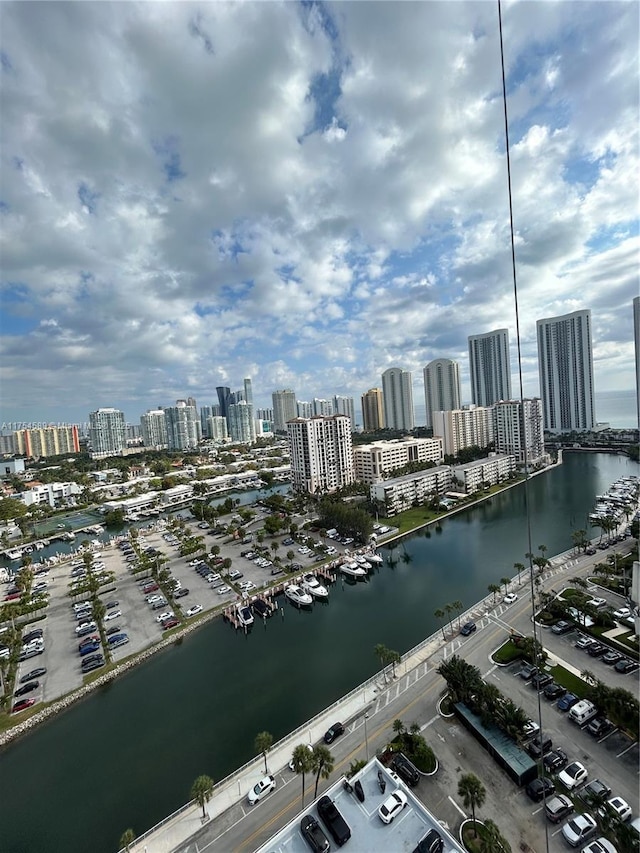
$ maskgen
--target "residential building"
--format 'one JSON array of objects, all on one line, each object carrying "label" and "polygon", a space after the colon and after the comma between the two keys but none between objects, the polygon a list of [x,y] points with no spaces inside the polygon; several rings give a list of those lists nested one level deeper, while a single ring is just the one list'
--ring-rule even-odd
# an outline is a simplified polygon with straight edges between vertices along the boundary
[{"label": "residential building", "polygon": [[230,403],[227,417],[229,432],[232,441],[248,444],[252,444],[255,440],[255,428],[253,416],[253,405],[247,403],[245,399],[232,404]]},{"label": "residential building", "polygon": [[539,398],[498,402],[493,408],[494,414],[494,440],[496,453],[502,454],[513,455],[518,466],[528,466],[540,464],[545,457],[542,417],[542,404]]},{"label": "residential building", "polygon": [[329,417],[334,414],[332,402],[329,400],[314,398],[312,402],[313,410],[313,416]]},{"label": "residential building", "polygon": [[16,458],[12,459],[5,459],[0,462],[0,478],[9,478],[13,476],[23,475],[25,472],[25,460],[22,458]]},{"label": "residential building", "polygon": [[485,486],[498,484],[509,478],[516,468],[516,461],[514,456],[510,454],[493,454],[489,457],[453,467],[452,472],[455,482],[456,491],[461,485],[465,494],[472,494]]},{"label": "residential building", "polygon": [[311,494],[321,494],[333,492],[354,481],[351,429],[350,419],[342,414],[329,417],[297,418],[287,422],[287,430],[291,463],[291,482],[294,490]]},{"label": "residential building", "polygon": [[354,474],[357,481],[370,484],[383,480],[392,473],[412,462],[423,463],[431,462],[439,466],[443,461],[443,447],[441,438],[419,438],[405,437],[401,439],[386,441],[378,441],[363,445],[357,445],[353,447]]},{"label": "residential building", "polygon": [[435,411],[447,411],[460,409],[461,403],[459,368],[458,362],[444,358],[440,358],[432,361],[424,367],[423,372],[425,394],[426,428],[433,428],[432,414]]},{"label": "residential building", "polygon": [[101,408],[89,414],[89,443],[93,455],[114,455],[121,454],[126,448],[126,424],[123,412],[114,408]]},{"label": "residential building", "polygon": [[273,411],[273,418],[274,432],[287,432],[287,422],[297,417],[296,400],[295,391],[288,389],[283,390],[272,392]]},{"label": "residential building", "polygon": [[442,495],[450,489],[453,481],[451,468],[446,465],[440,466],[374,483],[370,486],[370,497],[383,511],[385,515],[392,516],[407,509],[413,505],[420,505],[428,501],[435,496]]},{"label": "residential building", "polygon": [[244,399],[247,405],[251,407],[250,439],[251,444],[255,442],[256,438],[255,412],[253,402],[252,382],[250,378],[245,378],[243,383],[244,389]]},{"label": "residential building", "polygon": [[305,418],[309,418],[314,416],[313,403],[309,401],[297,401],[296,404],[297,417]]},{"label": "residential building", "polygon": [[210,440],[221,442],[227,441],[229,437],[227,422],[226,418],[221,416],[211,416],[207,422],[207,426]]},{"label": "residential building", "polygon": [[390,368],[382,374],[382,386],[385,424],[386,428],[410,432],[414,426],[414,412],[412,390],[412,374],[399,368]]},{"label": "residential building", "polygon": [[433,435],[442,437],[444,456],[457,456],[460,451],[468,447],[477,446],[481,448],[487,448],[494,440],[493,423],[493,411],[491,407],[482,407],[470,406],[460,409],[451,411],[433,412]]},{"label": "residential building", "polygon": [[14,442],[15,452],[31,458],[42,458],[69,453],[78,453],[80,450],[78,426],[74,425],[68,426],[46,426],[19,430],[14,433]]},{"label": "residential building", "polygon": [[472,398],[472,402],[478,406],[489,406],[498,401],[511,399],[511,373],[509,353],[509,339],[508,330],[504,328],[482,334],[469,336],[468,340],[469,352],[469,363]]},{"label": "residential building", "polygon": [[273,422],[274,417],[272,408],[262,408],[257,410],[256,415],[257,418],[263,420]]},{"label": "residential building", "polygon": [[218,398],[220,410],[220,415],[226,418],[227,414],[228,403],[230,394],[230,388],[226,386],[220,386],[216,388],[216,391]]},{"label": "residential building", "polygon": [[587,309],[560,316],[537,320],[538,360],[540,390],[543,406],[544,428],[552,432],[589,431],[595,426],[594,391],[592,354],[591,311]]},{"label": "residential building", "polygon": [[385,427],[382,389],[376,388],[372,388],[362,395],[361,399],[363,422],[363,428],[365,432],[374,432]]},{"label": "residential building", "polygon": [[352,431],[355,430],[356,423],[355,418],[354,401],[353,397],[339,396],[333,396],[333,412],[336,414],[340,414],[348,416],[350,418]]},{"label": "residential building", "polygon": [[635,356],[635,369],[636,391],[637,413],[637,428],[640,429],[640,296],[636,296],[633,300],[633,320],[634,334]]},{"label": "residential building", "polygon": [[196,448],[199,442],[199,421],[196,409],[183,400],[177,400],[176,405],[165,409],[168,449],[173,450],[190,450]]},{"label": "residential building", "polygon": [[153,410],[149,410],[141,416],[140,423],[143,442],[145,447],[156,449],[165,449],[168,445],[168,441],[167,426],[164,408],[160,408]]},{"label": "residential building", "polygon": [[204,405],[200,407],[199,416],[200,414],[200,426],[201,434],[203,438],[210,438],[208,427],[208,419],[214,416],[213,407],[214,406]]},{"label": "residential building", "polygon": [[63,505],[74,505],[76,496],[82,494],[82,488],[77,484],[73,482],[58,482],[54,483],[39,483],[26,491],[18,493],[14,496],[27,506],[43,504],[47,504],[52,507]]}]

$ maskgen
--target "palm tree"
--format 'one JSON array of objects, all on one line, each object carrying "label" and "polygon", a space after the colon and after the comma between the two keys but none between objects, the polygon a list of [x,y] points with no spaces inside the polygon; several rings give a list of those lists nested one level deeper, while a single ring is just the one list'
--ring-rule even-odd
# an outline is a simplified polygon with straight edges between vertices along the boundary
[{"label": "palm tree", "polygon": [[463,603],[459,600],[455,600],[457,601],[452,602],[452,608],[456,611],[458,619],[458,629],[460,626],[460,617],[463,610]]},{"label": "palm tree", "polygon": [[[442,608],[439,608],[434,611],[434,616],[438,619],[444,619],[446,615],[445,612]],[[444,630],[444,622],[441,626],[442,636],[443,634],[443,640],[446,641],[446,636]]]},{"label": "palm tree", "polygon": [[396,674],[395,669],[396,665],[401,661],[401,657],[400,653],[394,650],[387,649],[386,654],[386,663],[390,663],[392,667],[392,675],[394,679]]},{"label": "palm tree", "polygon": [[120,838],[119,843],[119,849],[125,849],[129,853],[130,849],[130,845],[134,842],[136,837],[135,833],[132,828],[127,828],[123,833]]},{"label": "palm tree", "polygon": [[493,602],[495,603],[497,593],[500,592],[500,586],[496,584],[493,583],[488,585],[488,591],[493,594]]},{"label": "palm tree", "polygon": [[264,759],[265,767],[265,775],[268,774],[267,759],[267,754],[273,744],[273,736],[268,731],[262,731],[255,737],[255,748],[257,752],[261,753]]},{"label": "palm tree", "polygon": [[278,542],[274,540],[271,544],[271,549],[275,555],[280,547]]},{"label": "palm tree", "polygon": [[502,577],[500,580],[500,584],[505,586],[504,587],[505,594],[507,593],[509,584],[510,582],[510,578],[506,577]]},{"label": "palm tree", "polygon": [[195,800],[202,809],[202,818],[205,819],[206,815],[205,807],[212,795],[214,783],[212,779],[207,775],[202,775],[197,777],[192,786],[190,794],[191,798]]},{"label": "palm tree", "polygon": [[396,735],[401,735],[405,733],[406,729],[405,725],[400,719],[396,718],[393,722],[392,727]]},{"label": "palm tree", "polygon": [[470,808],[472,813],[472,818],[474,826],[474,835],[477,836],[475,811],[476,807],[481,807],[485,800],[486,794],[486,790],[478,777],[471,773],[467,773],[462,775],[459,781],[458,788],[458,795],[462,798],[465,808]]},{"label": "palm tree", "polygon": [[306,744],[300,744],[293,750],[292,763],[294,772],[302,775],[302,807],[304,807],[305,785],[305,774],[312,770],[312,754],[308,749]]},{"label": "palm tree", "polygon": [[451,603],[447,603],[444,605],[444,609],[449,620],[449,625],[451,633],[453,633],[453,629],[451,617],[451,613],[453,612],[454,608]]},{"label": "palm tree", "polygon": [[315,774],[315,779],[314,800],[317,796],[317,792],[320,778],[328,779],[334,768],[334,759],[332,754],[326,745],[319,744],[315,746],[311,755],[311,769]]},{"label": "palm tree", "polygon": [[290,565],[292,563],[295,556],[295,554],[292,550],[288,550],[286,555]]},{"label": "palm tree", "polygon": [[498,826],[490,819],[484,820],[484,825],[479,842],[480,853],[511,853],[511,848],[508,842],[502,835]]},{"label": "palm tree", "polygon": [[521,572],[525,570],[525,565],[519,562],[515,562],[514,564],[514,568],[516,569],[518,576],[518,582],[520,586],[520,578]]}]

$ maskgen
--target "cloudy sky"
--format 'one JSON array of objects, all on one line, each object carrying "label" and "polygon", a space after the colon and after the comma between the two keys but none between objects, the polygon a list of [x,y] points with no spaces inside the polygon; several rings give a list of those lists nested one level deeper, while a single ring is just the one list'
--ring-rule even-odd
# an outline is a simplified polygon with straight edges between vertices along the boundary
[{"label": "cloudy sky", "polygon": [[[423,402],[421,367],[437,356],[460,360],[464,400],[469,400],[467,336],[506,326],[511,334],[514,392],[518,389],[497,13],[495,2],[359,2],[109,3],[1,3],[1,147],[2,421],[83,420],[96,407],[116,405],[134,422],[145,409],[190,395],[211,404],[218,384],[239,388],[245,375],[252,377],[256,404],[268,405],[274,388],[292,387],[300,400],[342,394],[361,396],[390,365],[413,370],[415,402]],[[525,395],[538,393],[535,320],[584,308],[592,310],[596,391],[634,388],[631,300],[638,292],[638,3],[518,2],[503,7],[521,335]]]}]

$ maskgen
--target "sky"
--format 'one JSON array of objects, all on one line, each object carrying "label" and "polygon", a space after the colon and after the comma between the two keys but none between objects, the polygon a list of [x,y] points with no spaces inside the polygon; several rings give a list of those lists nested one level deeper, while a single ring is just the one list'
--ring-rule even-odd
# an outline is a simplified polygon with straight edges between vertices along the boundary
[{"label": "sky", "polygon": [[[337,394],[359,397],[391,366],[413,371],[415,403],[424,402],[422,368],[434,357],[459,360],[463,400],[470,400],[467,337],[499,328],[509,328],[514,396],[519,396],[514,289],[512,274],[497,6],[495,2],[248,2],[218,3],[5,2],[0,4],[0,281],[1,285],[0,418],[3,422],[83,422],[99,406],[117,406],[134,423],[145,410],[193,395],[200,405],[216,402],[215,386],[241,388],[244,377],[252,377],[255,406],[269,406],[273,390],[291,387],[302,401]],[[595,385],[598,392],[635,388],[631,299],[638,294],[639,6],[636,2],[506,2],[503,7],[523,395],[539,394],[535,320],[586,308],[592,311]]]}]

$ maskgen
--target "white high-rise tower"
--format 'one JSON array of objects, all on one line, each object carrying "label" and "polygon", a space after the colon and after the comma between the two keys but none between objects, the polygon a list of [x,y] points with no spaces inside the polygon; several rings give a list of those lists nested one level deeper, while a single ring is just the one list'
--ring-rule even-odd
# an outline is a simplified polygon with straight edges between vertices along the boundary
[{"label": "white high-rise tower", "polygon": [[460,409],[460,391],[459,366],[457,362],[445,358],[441,358],[432,361],[424,367],[423,372],[425,392],[426,424],[428,428],[433,427],[432,412],[437,411],[448,411]]},{"label": "white high-rise tower", "polygon": [[474,404],[480,406],[490,406],[499,401],[511,399],[511,374],[509,354],[509,338],[507,329],[499,329],[484,334],[469,336],[468,340],[469,352],[469,363],[472,398]]},{"label": "white high-rise tower", "polygon": [[414,426],[414,414],[412,390],[412,374],[399,368],[391,368],[382,373],[382,384],[385,426],[390,429],[405,431],[411,431]]}]

